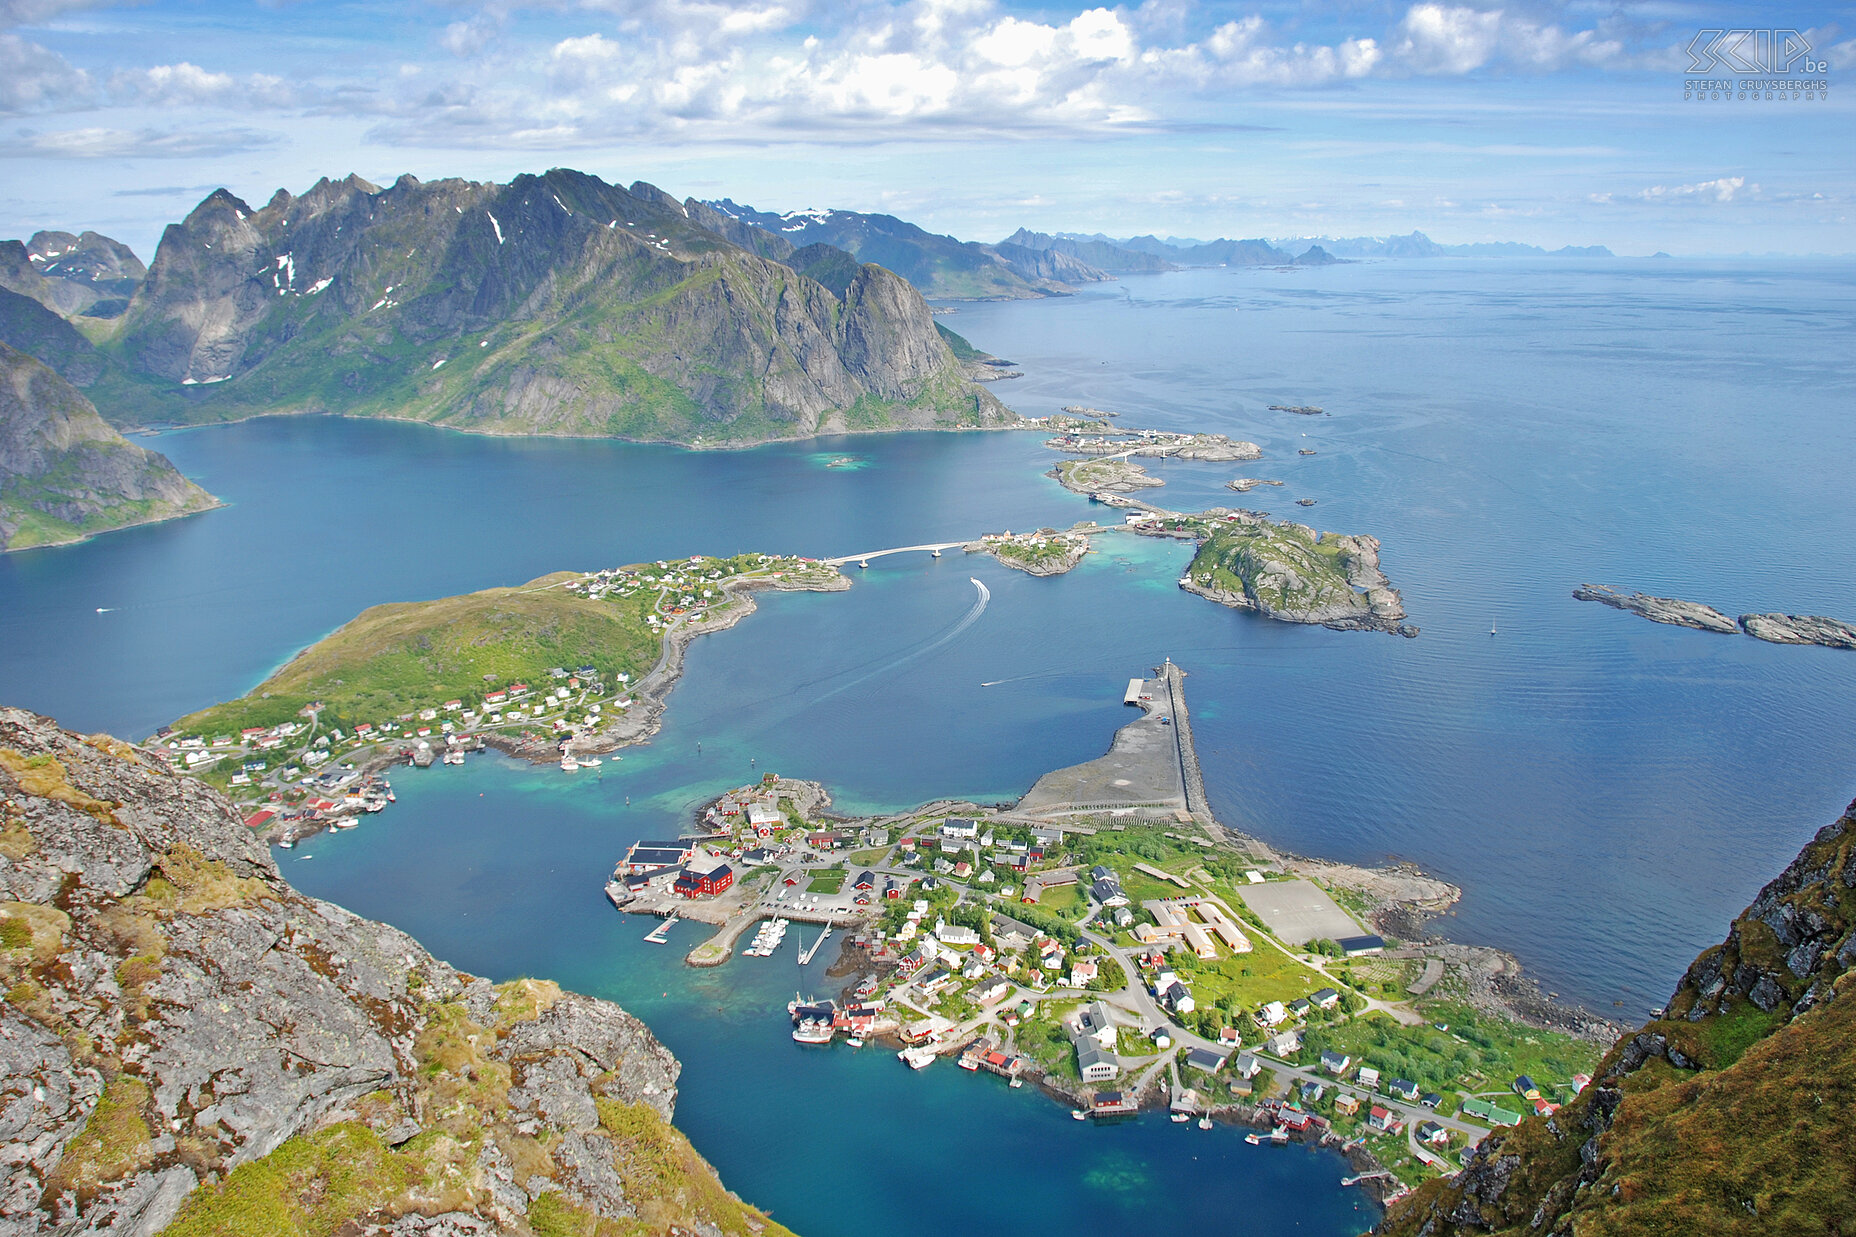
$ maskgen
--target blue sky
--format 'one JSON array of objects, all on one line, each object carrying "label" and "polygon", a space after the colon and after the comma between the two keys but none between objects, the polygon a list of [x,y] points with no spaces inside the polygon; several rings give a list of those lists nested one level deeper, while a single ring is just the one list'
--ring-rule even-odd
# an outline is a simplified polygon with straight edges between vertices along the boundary
[{"label": "blue sky", "polygon": [[[966,238],[996,240],[1018,227],[1207,237],[1390,234],[1419,229],[1444,242],[1515,239],[1547,245],[1604,243],[1623,253],[1852,253],[1856,179],[1856,28],[1851,5],[1370,2],[1294,5],[1152,0],[1131,7],[1025,6],[986,0],[715,0],[378,0],[362,3],[205,0],[0,0],[0,237],[93,226],[150,255],[161,228],[221,184],[252,201],[353,171],[382,184],[401,174],[499,179],[556,165],[777,210],[816,206],[887,211]],[[1683,100],[1690,48],[1699,30],[1795,28],[1832,87],[1822,99]]]}]

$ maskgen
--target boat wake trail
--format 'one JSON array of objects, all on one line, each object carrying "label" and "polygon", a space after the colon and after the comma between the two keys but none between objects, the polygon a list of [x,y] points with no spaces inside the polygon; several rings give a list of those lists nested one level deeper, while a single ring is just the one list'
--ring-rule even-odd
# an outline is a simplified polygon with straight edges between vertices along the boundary
[{"label": "boat wake trail", "polygon": [[976,588],[978,596],[972,607],[946,631],[926,643],[889,660],[833,688],[814,700],[814,704],[821,703],[880,674],[891,672],[919,659],[951,642],[971,627],[984,613],[991,599],[990,589],[980,580],[970,577],[970,581]]}]

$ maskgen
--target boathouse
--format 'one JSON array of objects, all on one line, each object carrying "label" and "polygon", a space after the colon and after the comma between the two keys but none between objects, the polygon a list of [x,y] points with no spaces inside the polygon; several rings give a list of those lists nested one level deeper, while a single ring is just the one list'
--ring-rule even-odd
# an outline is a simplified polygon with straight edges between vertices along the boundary
[{"label": "boathouse", "polygon": [[677,878],[673,886],[673,892],[686,898],[711,897],[719,894],[733,885],[735,877],[731,867],[724,863],[704,871],[685,869]]}]

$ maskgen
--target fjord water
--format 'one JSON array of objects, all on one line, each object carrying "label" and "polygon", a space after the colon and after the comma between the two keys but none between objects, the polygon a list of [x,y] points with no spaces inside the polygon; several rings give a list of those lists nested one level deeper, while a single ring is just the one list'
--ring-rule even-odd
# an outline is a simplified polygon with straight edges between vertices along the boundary
[{"label": "fjord water", "polygon": [[[1119,683],[1168,654],[1185,666],[1208,793],[1221,820],[1296,851],[1368,862],[1405,857],[1465,887],[1449,934],[1512,949],[1553,991],[1636,1018],[1856,787],[1845,738],[1856,715],[1856,655],[1657,626],[1568,596],[1584,580],[1751,610],[1856,616],[1856,508],[1845,496],[1855,446],[1851,266],[1625,263],[1385,263],[1296,271],[1204,271],[1125,280],[1060,300],[962,307],[949,323],[1027,373],[994,389],[1023,412],[1077,403],[1118,410],[1129,424],[1218,429],[1265,446],[1255,464],[1154,466],[1169,485],[1146,496],[1179,509],[1242,504],[1383,540],[1383,562],[1423,634],[1416,640],[1265,623],[1178,592],[1187,546],[1115,536],[1073,574],[1043,581],[961,556],[879,558],[845,594],[763,596],[760,614],[694,647],[658,738],[590,777],[490,760],[398,776],[393,810],[284,858],[298,886],[403,926],[452,963],[492,976],[537,973],[622,1002],[646,1018],[686,1064],[679,1120],[732,1186],[804,1233],[996,1231],[1020,1225],[988,1200],[936,1184],[948,1164],[1012,1165],[1014,1197],[1084,1232],[1121,1228],[1153,1199],[1182,1200],[1223,1232],[1289,1222],[1334,1233],[1367,1223],[1332,1157],[1248,1149],[1233,1137],[1151,1123],[1086,1130],[1043,1101],[940,1066],[915,1076],[878,1052],[799,1053],[780,1028],[797,971],[789,956],[696,973],[678,964],[693,935],[656,951],[599,897],[604,873],[629,840],[679,827],[700,800],[765,769],[826,781],[844,810],[903,808],[941,795],[1009,799],[1046,769],[1098,755],[1120,720]],[[392,424],[279,420],[162,435],[153,443],[231,507],[75,547],[0,557],[0,697],[80,727],[142,735],[174,715],[245,690],[293,652],[368,605],[522,581],[550,570],[745,548],[838,554],[1103,515],[1039,475],[1052,459],[1033,435],[904,435],[701,454],[619,444],[478,439]],[[1285,480],[1239,497],[1222,484],[1236,474]],[[985,581],[992,601],[951,640],[978,596],[968,576]],[[1329,417],[1266,411],[1268,403],[1322,404]]]}]

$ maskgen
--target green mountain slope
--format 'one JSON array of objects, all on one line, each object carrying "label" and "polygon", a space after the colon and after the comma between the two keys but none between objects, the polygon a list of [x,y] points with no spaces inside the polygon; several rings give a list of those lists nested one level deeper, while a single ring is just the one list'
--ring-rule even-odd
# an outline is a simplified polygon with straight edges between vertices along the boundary
[{"label": "green mountain slope", "polygon": [[125,526],[168,519],[215,506],[216,500],[177,472],[165,457],[128,442],[101,418],[91,402],[44,364],[0,342],[0,551],[66,543]]},{"label": "green mountain slope", "polygon": [[1377,1232],[1427,1237],[1489,1233],[1591,1237],[1633,1234],[1845,1234],[1856,1231],[1856,918],[1856,807],[1854,803],[1840,820],[1820,831],[1779,878],[1767,885],[1733,925],[1725,942],[1698,956],[1660,1017],[1614,1047],[1585,1093],[1549,1117],[1535,1117],[1489,1138],[1455,1178],[1428,1184],[1392,1209]]},{"label": "green mountain slope", "polygon": [[854,430],[979,426],[1006,422],[1011,414],[964,378],[919,295],[895,274],[864,264],[838,292],[698,225],[670,195],[640,182],[627,190],[574,171],[557,170],[502,185],[404,177],[385,190],[356,178],[320,182],[300,198],[281,190],[259,210],[220,190],[166,232],[144,282],[104,353],[117,362],[90,394],[118,423],[203,422],[278,412],[326,412],[414,419],[480,432],[598,436],[718,444]]}]

